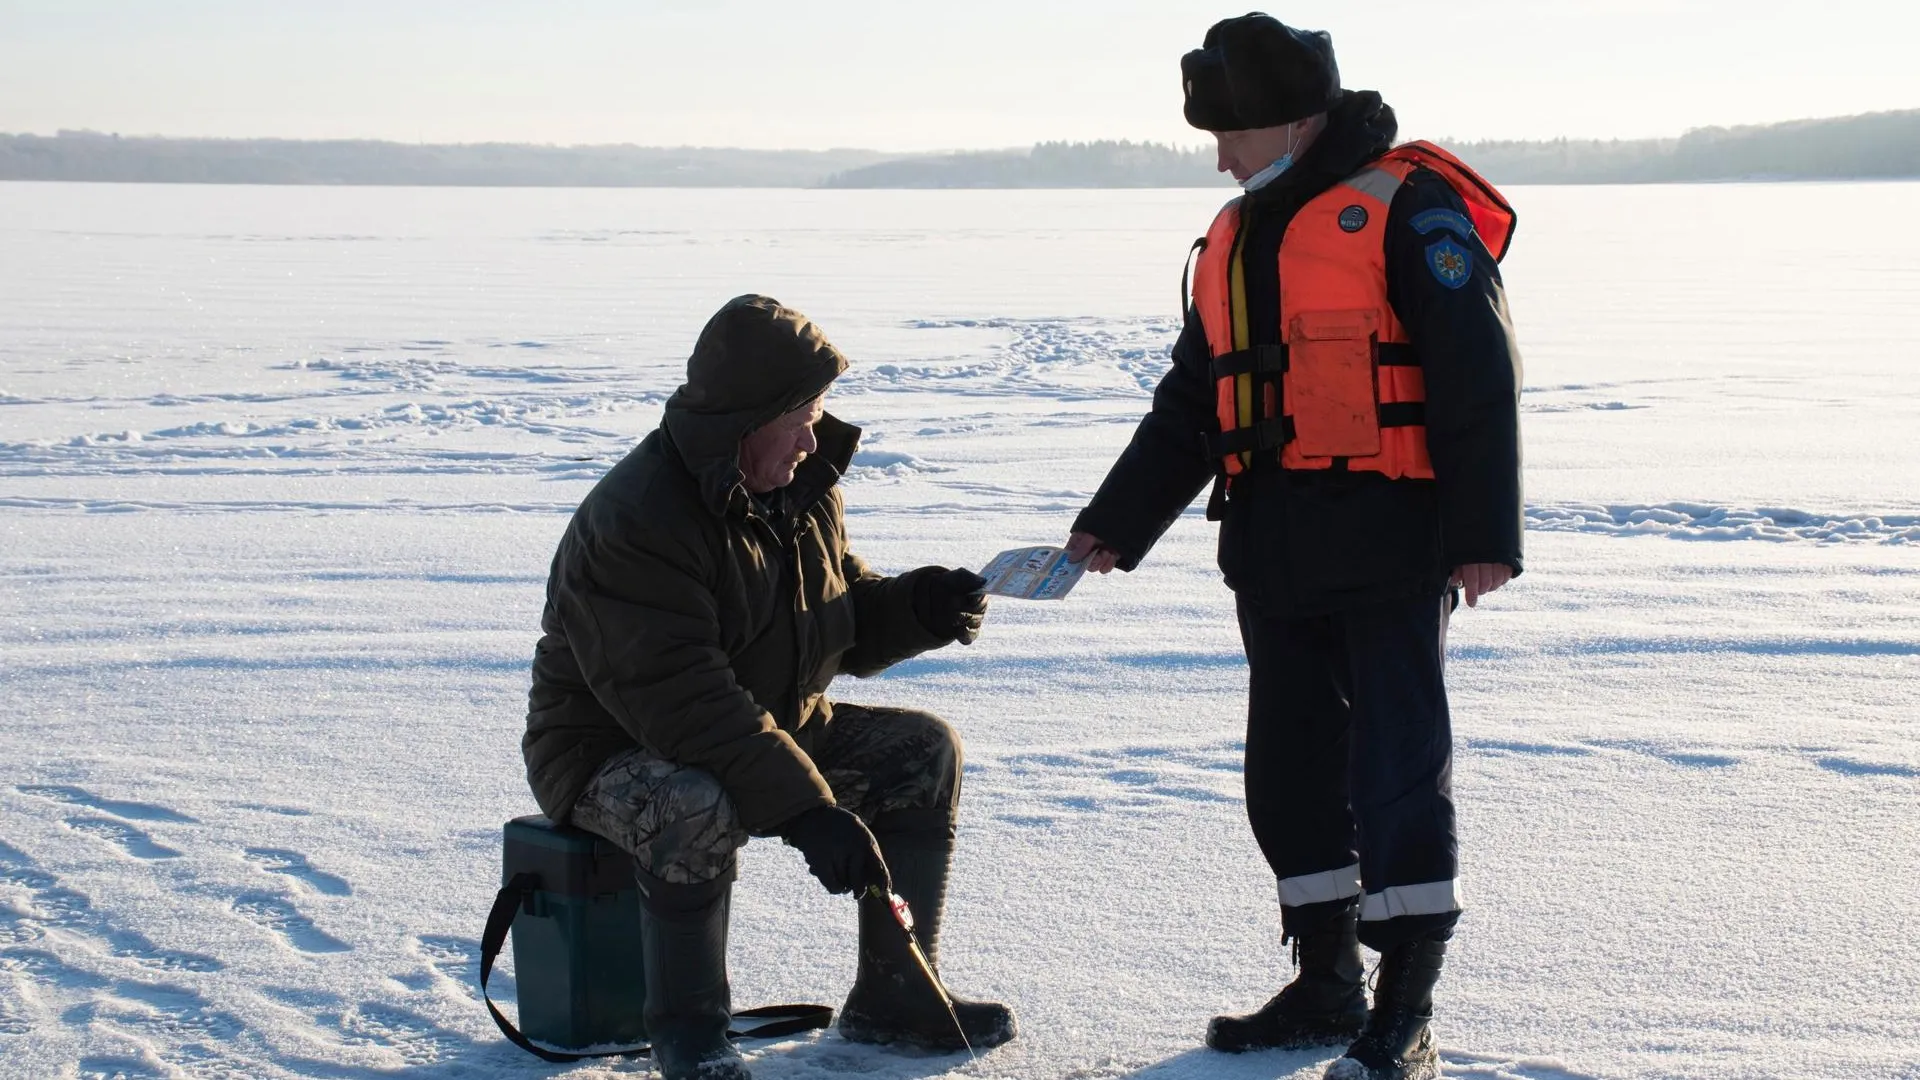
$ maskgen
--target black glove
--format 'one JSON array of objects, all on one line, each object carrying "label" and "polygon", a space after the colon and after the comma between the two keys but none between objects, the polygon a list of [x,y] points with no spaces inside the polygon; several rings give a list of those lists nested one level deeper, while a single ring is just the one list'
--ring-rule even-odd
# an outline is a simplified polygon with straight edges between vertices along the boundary
[{"label": "black glove", "polygon": [[966,569],[948,569],[938,566],[925,568],[915,585],[912,606],[918,621],[929,632],[963,644],[971,644],[977,639],[987,610],[986,579]]},{"label": "black glove", "polygon": [[780,832],[785,842],[801,850],[811,872],[831,894],[842,894],[877,885],[891,892],[890,876],[875,839],[864,823],[855,814],[836,806],[820,806],[804,812],[789,821]]}]

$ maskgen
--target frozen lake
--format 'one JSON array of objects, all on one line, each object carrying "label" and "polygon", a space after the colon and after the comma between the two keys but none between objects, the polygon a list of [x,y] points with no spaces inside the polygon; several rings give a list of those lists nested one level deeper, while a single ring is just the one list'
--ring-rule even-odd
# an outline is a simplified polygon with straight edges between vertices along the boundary
[{"label": "frozen lake", "polygon": [[[810,313],[855,361],[828,406],[868,432],[847,489],[855,544],[880,568],[974,564],[1015,543],[1057,542],[1144,410],[1175,332],[1182,256],[1227,192],[882,192],[245,188],[0,184],[0,1078],[555,1075],[499,1038],[471,992],[475,945],[497,873],[499,823],[531,811],[517,747],[546,566],[568,513],[594,479],[655,424],[700,324],[728,296],[758,290]],[[1520,229],[1505,271],[1527,365],[1529,574],[1454,625],[1451,654],[1467,907],[1435,1021],[1451,1074],[1488,1078],[1920,1076],[1920,454],[1920,184],[1513,189]],[[980,1060],[900,1057],[818,1036],[754,1050],[758,1077],[1316,1077],[1329,1053],[1217,1057],[1199,1048],[1207,1016],[1255,1007],[1287,978],[1273,885],[1243,820],[1238,765],[1245,678],[1230,606],[1196,509],[1137,574],[1087,581],[1062,605],[997,604],[980,643],[931,655],[835,695],[940,711],[967,737],[969,768],[945,966],[957,992],[1009,1001],[1025,1034]],[[853,969],[851,904],[821,894],[794,852],[764,841],[746,851],[733,931],[736,1002],[841,999]],[[566,1075],[642,1074],[626,1062]]]}]

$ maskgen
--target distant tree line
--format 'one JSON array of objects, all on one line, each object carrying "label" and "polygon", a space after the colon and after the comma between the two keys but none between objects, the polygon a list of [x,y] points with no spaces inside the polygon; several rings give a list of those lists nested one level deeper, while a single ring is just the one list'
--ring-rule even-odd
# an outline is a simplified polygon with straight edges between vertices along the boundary
[{"label": "distant tree line", "polygon": [[1453,148],[1493,181],[1514,184],[1646,183],[1757,180],[1886,179],[1920,177],[1920,109],[1747,127],[1696,129],[1676,139],[1619,141],[1570,140],[1468,143]]},{"label": "distant tree line", "polygon": [[0,180],[44,180],[181,183],[462,186],[611,187],[802,187],[815,185],[827,175],[887,159],[892,155],[863,150],[793,151],[615,146],[557,147],[511,144],[421,145],[359,140],[337,141],[185,139],[108,135],[64,130],[55,136],[0,135]]},{"label": "distant tree line", "polygon": [[[1920,178],[1920,109],[1750,127],[1697,129],[1676,139],[1450,143],[1437,139],[1498,184],[1589,184],[1775,180]],[[1216,171],[1212,149],[1186,150],[1150,142],[1041,143],[1030,151],[955,154],[880,162],[828,177],[825,187],[935,187],[958,188],[1221,186],[1229,182]]]},{"label": "distant tree line", "polygon": [[1226,182],[1216,170],[1213,149],[1186,149],[1149,142],[1097,141],[1084,143],[1044,142],[1026,150],[961,153],[883,161],[826,177],[823,186],[833,188],[1145,188],[1216,186]]},{"label": "distant tree line", "polygon": [[[0,135],[0,180],[455,186],[952,188],[1094,188],[1221,187],[1231,182],[1215,171],[1213,150],[1124,141],[1048,142],[1023,150],[907,155],[861,150],[792,151],[614,146],[551,147],[513,144],[417,145],[370,141],[172,139],[61,131],[57,136]],[[1498,184],[1608,184],[1747,180],[1920,178],[1920,109],[1751,127],[1698,129],[1675,139],[1452,143],[1449,147]]]}]

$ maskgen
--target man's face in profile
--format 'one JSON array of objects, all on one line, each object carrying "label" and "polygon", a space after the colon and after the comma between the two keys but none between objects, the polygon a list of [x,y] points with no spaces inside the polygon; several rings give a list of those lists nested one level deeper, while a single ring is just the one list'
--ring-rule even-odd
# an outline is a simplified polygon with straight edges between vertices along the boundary
[{"label": "man's face in profile", "polygon": [[739,464],[746,490],[757,494],[776,490],[792,482],[798,465],[819,446],[812,429],[824,413],[824,393],[804,406],[784,414],[746,436],[741,442]]}]

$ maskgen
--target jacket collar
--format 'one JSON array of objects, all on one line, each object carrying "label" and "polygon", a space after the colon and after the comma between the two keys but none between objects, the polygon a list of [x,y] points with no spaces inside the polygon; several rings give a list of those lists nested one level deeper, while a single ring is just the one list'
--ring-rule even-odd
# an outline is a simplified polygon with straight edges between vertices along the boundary
[{"label": "jacket collar", "polygon": [[1261,208],[1304,203],[1357,172],[1391,148],[1398,131],[1395,113],[1376,91],[1347,91],[1329,112],[1327,126],[1291,170],[1246,197],[1248,206]]}]

